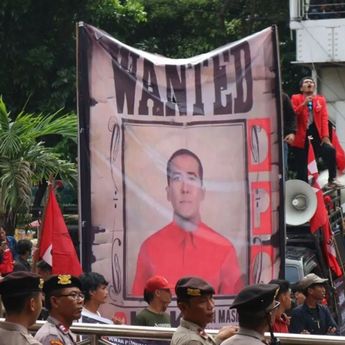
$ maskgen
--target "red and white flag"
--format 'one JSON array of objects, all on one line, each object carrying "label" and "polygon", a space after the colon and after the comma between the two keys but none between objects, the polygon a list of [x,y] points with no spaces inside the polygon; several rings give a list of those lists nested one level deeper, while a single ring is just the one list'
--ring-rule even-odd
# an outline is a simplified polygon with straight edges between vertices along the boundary
[{"label": "red and white flag", "polygon": [[323,192],[318,182],[318,178],[319,176],[316,162],[313,148],[311,143],[309,140],[308,161],[308,174],[311,179],[311,184],[314,189],[316,193],[317,199],[317,208],[315,213],[310,220],[310,229],[313,234],[316,231],[320,228],[322,232],[323,236],[323,252],[328,266],[334,273],[338,277],[342,275],[342,271],[337,261],[332,230],[331,229],[328,214],[323,196]]},{"label": "red and white flag", "polygon": [[311,143],[309,140],[308,161],[308,176],[311,181],[311,185],[314,190],[316,194],[317,200],[317,207],[316,211],[313,216],[310,220],[310,229],[312,233],[313,233],[328,222],[328,213],[324,201],[323,196],[323,192],[318,182],[319,175],[317,165],[315,158],[314,151]]},{"label": "red and white flag", "polygon": [[45,214],[42,227],[39,249],[39,256],[45,261],[52,266],[52,274],[69,274],[79,276],[82,272],[81,266],[72,241],[67,228],[61,211],[56,198],[53,188],[49,186],[49,192]]}]

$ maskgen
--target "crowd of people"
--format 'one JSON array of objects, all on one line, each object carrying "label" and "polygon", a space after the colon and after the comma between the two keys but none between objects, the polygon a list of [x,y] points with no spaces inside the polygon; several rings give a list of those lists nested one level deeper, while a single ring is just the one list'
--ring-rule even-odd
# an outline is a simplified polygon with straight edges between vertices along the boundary
[{"label": "crowd of people", "polygon": [[[328,335],[339,335],[339,329],[325,303],[327,280],[312,273],[305,276],[292,290],[288,281],[277,279],[265,284],[256,284],[243,287],[229,308],[236,308],[238,315],[238,325],[222,327],[214,338],[205,331],[207,325],[213,322],[215,314],[214,288],[204,279],[194,276],[181,277],[173,288],[163,276],[152,276],[146,283],[143,293],[147,306],[136,315],[133,325],[171,327],[170,316],[166,311],[174,296],[181,314],[180,323],[171,340],[171,345],[200,344],[204,345],[261,344],[265,337],[265,332],[271,332],[271,344],[276,344],[276,333],[291,333]],[[75,320],[85,323],[122,324],[125,320],[107,319],[100,314],[99,307],[106,302],[108,294],[107,288],[108,283],[102,275],[94,272],[86,273],[78,277],[70,275],[50,275],[44,280],[37,274],[26,270],[9,273],[0,281],[0,293],[5,310],[5,321],[0,323],[0,344],[13,345],[29,344],[58,345],[67,345],[76,344],[77,337],[71,332],[70,327]],[[33,337],[27,329],[44,314],[46,322]],[[46,312],[42,313],[43,305]]]}]

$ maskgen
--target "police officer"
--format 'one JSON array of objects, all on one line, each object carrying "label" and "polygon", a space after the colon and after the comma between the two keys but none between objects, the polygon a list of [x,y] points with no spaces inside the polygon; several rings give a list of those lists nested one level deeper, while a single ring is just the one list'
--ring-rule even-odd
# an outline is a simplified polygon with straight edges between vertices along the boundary
[{"label": "police officer", "polygon": [[24,345],[28,344],[35,345],[42,345],[39,341],[33,338],[31,334],[28,332],[28,328],[35,323],[42,307],[42,297],[40,277],[34,273],[21,271],[23,272],[14,272],[4,277],[0,284],[0,292],[6,313],[6,317],[5,322],[0,322],[0,345]]},{"label": "police officer", "polygon": [[224,340],[236,333],[236,327],[225,327],[221,329],[215,339],[204,331],[207,324],[213,321],[214,315],[214,305],[213,295],[215,292],[212,286],[202,279],[198,277],[184,277],[177,281],[175,288],[175,292],[177,297],[177,304],[182,313],[182,317],[180,321],[180,325],[177,329],[172,338],[171,345],[183,345],[192,343],[195,345],[218,345]]},{"label": "police officer", "polygon": [[73,321],[80,319],[84,300],[84,295],[81,291],[81,283],[79,278],[69,275],[54,275],[44,282],[43,291],[45,294],[45,305],[49,312],[49,316],[46,322],[36,334],[35,338],[39,340],[43,345],[72,345],[76,344],[76,337],[69,329]]},{"label": "police officer", "polygon": [[236,308],[239,316],[239,330],[237,334],[223,342],[222,345],[262,345],[262,343],[267,344],[264,337],[264,333],[269,330],[271,331],[271,344],[277,344],[279,343],[273,334],[272,327],[275,317],[275,312],[280,304],[275,298],[279,290],[279,285],[275,284],[255,284],[244,288],[236,297],[231,307],[232,308]]}]

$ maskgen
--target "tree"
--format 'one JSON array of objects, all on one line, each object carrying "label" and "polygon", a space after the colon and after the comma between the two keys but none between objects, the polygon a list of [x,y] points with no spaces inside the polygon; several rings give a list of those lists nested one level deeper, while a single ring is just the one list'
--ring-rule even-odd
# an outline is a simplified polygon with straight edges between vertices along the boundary
[{"label": "tree", "polygon": [[77,119],[74,113],[64,114],[60,111],[49,115],[26,113],[22,111],[16,116],[12,116],[7,110],[4,102],[0,96],[0,214],[9,230],[13,230],[16,224],[17,215],[20,211],[27,212],[31,204],[31,189],[33,185],[38,183],[44,179],[57,176],[67,181],[71,181],[76,178],[76,168],[75,164],[62,159],[58,153],[53,148],[45,146],[43,138],[53,135],[59,135],[67,139],[76,140],[77,134]]},{"label": "tree", "polygon": [[76,23],[81,20],[109,31],[120,39],[125,40],[132,35],[132,29],[141,21],[145,20],[145,13],[139,1],[135,0],[124,1],[120,0],[60,0],[56,1],[36,0],[0,0],[0,49],[1,53],[0,76],[0,93],[6,100],[8,108],[15,111],[19,111],[27,101],[26,111],[51,113],[58,109],[63,108],[69,111],[75,111],[76,107],[75,91],[76,87],[75,83],[76,77],[75,69]]}]

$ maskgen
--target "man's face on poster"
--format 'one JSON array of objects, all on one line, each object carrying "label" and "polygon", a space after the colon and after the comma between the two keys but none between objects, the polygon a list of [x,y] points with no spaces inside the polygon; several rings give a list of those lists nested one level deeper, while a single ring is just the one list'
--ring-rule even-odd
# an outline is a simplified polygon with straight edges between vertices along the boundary
[{"label": "man's face on poster", "polygon": [[202,182],[200,174],[200,168],[197,160],[193,157],[186,154],[178,155],[171,161],[169,181],[167,188],[167,198],[172,204],[174,210],[174,214],[185,220],[187,220],[196,224],[200,221],[200,212],[199,214],[200,203],[204,198],[205,192],[202,186]]}]

